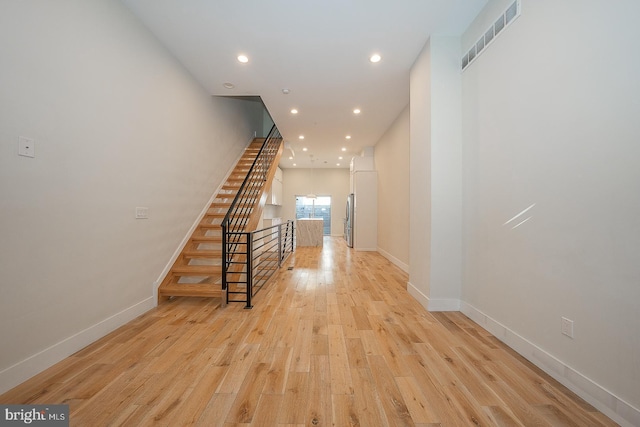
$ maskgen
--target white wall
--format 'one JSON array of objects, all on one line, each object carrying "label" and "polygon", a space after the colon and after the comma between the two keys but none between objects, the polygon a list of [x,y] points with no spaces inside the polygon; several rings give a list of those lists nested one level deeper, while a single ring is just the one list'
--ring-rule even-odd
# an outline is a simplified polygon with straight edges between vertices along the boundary
[{"label": "white wall", "polygon": [[462,196],[461,135],[462,112],[461,101],[460,51],[460,37],[431,36],[430,40],[431,46],[431,76],[432,82],[431,99],[432,127],[430,160],[431,176],[431,252],[430,309],[458,310],[461,293],[461,258],[462,254],[461,219]]},{"label": "white wall", "polygon": [[[640,59],[635,53],[640,35],[640,3],[633,0],[620,0],[615,2],[535,0],[522,2],[522,14],[463,74],[464,228],[463,287],[464,311],[610,415],[640,426],[640,225],[640,122]],[[484,21],[469,28],[464,51],[497,15],[479,17]],[[561,316],[574,320],[575,334],[573,340],[561,334]],[[535,205],[517,221],[505,222],[531,205]],[[518,221],[528,219],[524,224],[514,228]]]},{"label": "white wall", "polygon": [[327,169],[323,168],[305,169],[283,168],[283,204],[281,212],[283,221],[295,219],[295,195],[306,195],[312,192],[319,196],[332,196],[331,226],[331,236],[343,236],[343,220],[345,216],[346,200],[349,193],[349,169]]},{"label": "white wall", "polygon": [[407,290],[431,311],[456,310],[460,309],[461,283],[461,206],[462,202],[461,171],[461,113],[460,41],[458,37],[431,36],[411,69],[410,84],[410,136],[410,216],[410,276]]},{"label": "white wall", "polygon": [[408,104],[375,146],[375,168],[378,173],[378,251],[392,262],[405,271],[409,272],[409,173],[410,165],[409,147],[410,137],[409,107]]},{"label": "white wall", "polygon": [[[153,285],[176,248],[256,129],[262,113],[258,103],[211,98],[118,1],[4,1],[0,7],[0,278],[0,393],[85,345],[154,305]],[[35,138],[35,159],[17,156],[18,136]],[[135,206],[150,207],[150,220],[134,220]]]},{"label": "white wall", "polygon": [[408,290],[423,306],[428,307],[428,297],[430,290],[431,246],[431,178],[430,163],[431,141],[431,45],[428,41],[412,66],[410,74],[410,231],[409,241],[410,249],[409,277]]}]

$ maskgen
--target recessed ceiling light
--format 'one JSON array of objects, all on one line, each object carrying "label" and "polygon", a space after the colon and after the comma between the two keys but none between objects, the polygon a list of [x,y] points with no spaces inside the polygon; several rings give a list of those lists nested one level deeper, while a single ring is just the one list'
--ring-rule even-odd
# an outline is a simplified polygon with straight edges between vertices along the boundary
[{"label": "recessed ceiling light", "polygon": [[339,156],[339,160],[342,160],[344,158],[341,156]]},{"label": "recessed ceiling light", "polygon": [[306,146],[305,148],[304,146],[303,151],[305,151],[306,153],[307,149]]},{"label": "recessed ceiling light", "polygon": [[303,140],[305,138],[304,135],[300,135],[299,138],[301,140]]},{"label": "recessed ceiling light", "polygon": [[336,166],[340,166],[340,163],[336,163]]},{"label": "recessed ceiling light", "polygon": [[362,111],[358,108],[357,108],[353,110],[353,113],[356,114],[360,114],[361,112]]},{"label": "recessed ceiling light", "polygon": [[298,165],[295,163],[293,163],[294,168],[296,166]]},{"label": "recessed ceiling light", "polygon": [[351,139],[351,137],[352,136],[348,135],[344,138],[349,139]]},{"label": "recessed ceiling light", "polygon": [[379,62],[381,60],[381,56],[378,54],[374,54],[369,58],[370,62],[375,63]]},{"label": "recessed ceiling light", "polygon": [[235,85],[233,83],[227,82],[222,85],[227,89],[231,89],[235,88]]},{"label": "recessed ceiling light", "polygon": [[290,93],[290,90],[286,88],[284,88],[283,90],[282,88],[282,93],[286,95]]},{"label": "recessed ceiling light", "polygon": [[242,63],[247,63],[249,60],[247,56],[245,55],[239,55],[237,58],[238,61]]},{"label": "recessed ceiling light", "polygon": [[293,114],[297,114],[298,112],[298,110],[294,108],[293,110],[292,108],[290,112]]},{"label": "recessed ceiling light", "polygon": [[342,147],[341,151],[345,152],[346,151],[346,147]]},{"label": "recessed ceiling light", "polygon": [[289,156],[289,160],[293,160],[293,156]]}]

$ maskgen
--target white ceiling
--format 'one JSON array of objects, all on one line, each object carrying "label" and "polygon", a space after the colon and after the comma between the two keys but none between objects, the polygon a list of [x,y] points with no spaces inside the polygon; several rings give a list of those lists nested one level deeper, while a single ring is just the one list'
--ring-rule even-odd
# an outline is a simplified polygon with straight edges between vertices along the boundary
[{"label": "white ceiling", "polygon": [[[430,35],[460,35],[488,0],[122,0],[212,95],[235,96],[260,96],[295,156],[293,160],[287,159],[291,152],[285,152],[281,167],[338,167],[348,167],[350,158],[361,153],[364,147],[374,145],[409,102],[409,70]],[[383,59],[375,65],[368,60],[372,53],[379,53]],[[236,58],[240,54],[248,55],[249,63],[241,64]],[[353,108],[361,108],[361,115],[353,115]],[[225,88],[224,83],[233,83],[234,89]],[[290,114],[293,107],[300,111],[297,115]],[[283,89],[289,89],[289,95],[283,94]]]}]

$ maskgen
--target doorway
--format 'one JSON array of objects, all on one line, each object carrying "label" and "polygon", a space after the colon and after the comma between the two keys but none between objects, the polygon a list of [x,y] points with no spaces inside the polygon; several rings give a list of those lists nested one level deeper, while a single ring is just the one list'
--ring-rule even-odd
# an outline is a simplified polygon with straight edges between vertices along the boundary
[{"label": "doorway", "polygon": [[296,219],[307,218],[323,218],[323,235],[331,236],[331,196],[320,196],[314,197],[296,196]]}]

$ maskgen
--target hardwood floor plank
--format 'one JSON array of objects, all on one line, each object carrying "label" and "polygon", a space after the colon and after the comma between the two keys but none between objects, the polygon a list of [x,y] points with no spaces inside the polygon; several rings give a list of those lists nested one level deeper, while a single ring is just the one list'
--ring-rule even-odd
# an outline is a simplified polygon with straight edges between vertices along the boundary
[{"label": "hardwood floor plank", "polygon": [[530,405],[523,397],[514,391],[505,383],[501,381],[495,381],[488,384],[501,398],[505,402],[505,406],[512,412],[518,421],[526,426],[538,426],[543,427],[551,426],[539,413],[535,408],[535,406]]},{"label": "hardwood floor plank", "polygon": [[353,314],[352,310],[353,304],[350,295],[346,294],[340,294],[337,299],[338,299],[338,309],[340,317],[340,324],[342,327],[344,334],[346,338],[359,338],[358,329]]},{"label": "hardwood floor plank", "polygon": [[414,377],[397,377],[395,380],[413,421],[417,424],[429,424],[436,423],[438,419],[436,412],[431,406]]},{"label": "hardwood floor plank", "polygon": [[[216,393],[212,397],[199,419],[194,425],[198,427],[223,427],[236,397],[234,394],[225,394]],[[122,426],[126,426],[126,424],[121,424]]]},{"label": "hardwood floor plank", "polygon": [[284,394],[288,376],[292,355],[292,348],[276,347],[271,349],[273,356],[272,362],[270,363],[265,384],[263,391],[263,394]]},{"label": "hardwood floor plank", "polygon": [[280,412],[278,418],[278,422],[282,424],[297,424],[304,423],[307,410],[309,391],[309,373],[305,372],[290,372],[288,376],[286,388],[284,395]]},{"label": "hardwood floor plank", "polygon": [[252,421],[249,425],[253,427],[272,427],[277,425],[277,419],[282,403],[283,395],[277,394],[263,394],[260,398]]},{"label": "hardwood floor plank", "polygon": [[437,372],[437,368],[424,361],[419,355],[409,355],[404,358],[418,384],[420,384],[421,390],[430,404],[433,408],[435,412],[435,416],[442,425],[453,426],[467,427],[468,425],[454,405],[451,398],[445,392],[444,385],[437,380],[434,374]]},{"label": "hardwood floor plank", "polygon": [[273,308],[267,306],[262,312],[245,340],[245,342],[250,343],[260,344],[273,319]]},{"label": "hardwood floor plank", "polygon": [[349,394],[332,394],[332,426],[359,427],[365,425],[361,423],[358,412],[355,407],[354,402],[354,396]]},{"label": "hardwood floor plank", "polygon": [[332,392],[333,395],[340,394],[353,394],[354,390],[351,378],[345,339],[341,325],[328,325],[328,332],[329,353],[330,369],[330,373]]},{"label": "hardwood floor plank", "polygon": [[367,356],[365,352],[364,347],[360,338],[346,338],[345,342],[346,342],[347,353],[350,369],[365,369],[369,367],[368,365]]},{"label": "hardwood floor plank", "polygon": [[[70,412],[70,417],[79,425],[96,426],[115,419],[119,417],[121,412],[126,412],[126,408],[130,407],[132,402],[137,394],[140,393],[145,384],[153,374],[143,371],[143,367],[138,367],[138,369],[125,372],[115,380],[108,384],[98,393],[74,410]],[[99,406],[99,402],[109,402],[109,405],[104,405],[103,410],[99,411],[91,411],[86,408]]]},{"label": "hardwood floor plank", "polygon": [[259,348],[259,344],[242,344],[237,353],[233,355],[233,361],[228,365],[227,374],[219,386],[216,392],[223,393],[237,393],[242,385],[248,373],[251,369],[254,363]]},{"label": "hardwood floor plank", "polygon": [[538,411],[549,423],[551,425],[555,427],[576,427],[583,426],[589,424],[583,424],[573,420],[553,405],[538,405],[534,407],[538,410]]},{"label": "hardwood floor plank", "polygon": [[355,391],[354,396],[354,403],[358,415],[358,419],[362,426],[379,426],[384,427],[389,426],[377,388],[369,367],[362,369],[352,369],[351,373]]},{"label": "hardwood floor plank", "polygon": [[484,408],[494,421],[496,426],[503,427],[525,427],[523,423],[518,422],[510,413],[511,412],[500,406],[490,406]]},{"label": "hardwood floor plank", "polygon": [[452,400],[457,409],[459,414],[461,414],[467,425],[472,426],[486,426],[497,425],[496,420],[492,417],[491,413],[486,413],[481,406],[475,399],[471,392],[461,383],[456,383],[445,386],[445,392]]},{"label": "hardwood floor plank", "polygon": [[384,321],[382,316],[369,316],[373,327],[373,331],[378,348],[385,359],[394,376],[409,376],[411,374],[407,367],[402,360],[402,352],[399,347],[398,343],[394,342],[394,338],[393,334],[389,332],[389,327]]},{"label": "hardwood floor plank", "polygon": [[199,380],[186,395],[182,403],[177,407],[173,416],[167,420],[167,426],[173,426],[178,425],[186,427],[195,425],[198,421],[207,405],[208,405],[214,395],[226,372],[226,368],[209,365]]},{"label": "hardwood floor plank", "polygon": [[0,403],[31,404],[69,403],[72,427],[135,426],[219,426],[224,427],[273,426],[277,427],[332,426],[489,426],[615,426],[615,423],[459,312],[429,313],[406,292],[407,275],[377,253],[353,251],[339,238],[325,238],[323,248],[297,248],[278,275],[254,296],[252,311],[234,303],[222,308],[211,299],[175,298],[155,308],[6,393],[0,396]]},{"label": "hardwood floor plank", "polygon": [[378,342],[374,333],[373,330],[361,330],[359,334],[362,343],[365,351],[366,355],[381,355],[382,352],[379,347]]},{"label": "hardwood floor plank", "polygon": [[309,389],[308,403],[306,411],[305,424],[318,427],[326,427],[331,426],[331,415],[332,411],[331,400],[331,385],[329,359],[328,355],[312,355],[309,377]]},{"label": "hardwood floor plank", "polygon": [[236,396],[225,422],[230,423],[250,423],[252,420],[265,383],[268,370],[268,365],[265,363],[255,363],[245,377],[240,389],[237,394],[230,393]]},{"label": "hardwood floor plank", "polygon": [[290,368],[292,371],[299,372],[309,372],[310,366],[310,359],[312,350],[311,346],[313,334],[313,317],[302,319],[298,322],[295,342],[293,346],[293,353]]},{"label": "hardwood floor plank", "polygon": [[414,426],[414,421],[412,420],[408,409],[394,379],[392,372],[383,356],[368,356],[369,363],[373,379],[388,421],[390,426]]},{"label": "hardwood floor plank", "polygon": [[360,305],[351,306],[352,314],[356,324],[356,328],[359,330],[372,330],[372,327],[369,321],[368,314],[364,306]]}]

